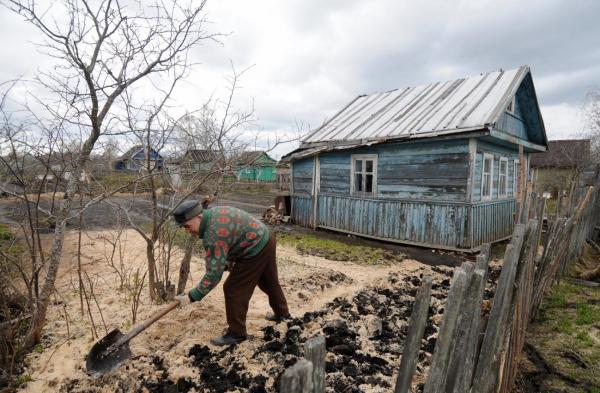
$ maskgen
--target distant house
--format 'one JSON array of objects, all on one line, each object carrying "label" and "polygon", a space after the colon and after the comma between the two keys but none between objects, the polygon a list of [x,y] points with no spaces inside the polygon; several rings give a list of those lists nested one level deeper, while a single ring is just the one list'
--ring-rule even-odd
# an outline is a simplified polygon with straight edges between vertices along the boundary
[{"label": "distant house", "polygon": [[[118,171],[137,171],[147,167],[146,149],[141,145],[136,145],[123,154],[114,164],[114,169]],[[164,159],[158,152],[153,149],[150,149],[150,168],[155,169],[162,170],[164,166]]]},{"label": "distant house", "polygon": [[215,162],[219,157],[219,152],[212,150],[205,150],[191,149],[187,150],[181,160],[181,165],[188,169],[196,171],[205,171],[207,172],[211,170]]},{"label": "distant house", "polygon": [[237,179],[240,180],[262,182],[273,182],[277,181],[277,168],[276,170],[277,161],[272,158],[264,151],[245,151],[233,158],[233,162],[235,169]]},{"label": "distant house", "polygon": [[513,70],[484,73],[476,76],[360,96],[350,102],[324,124],[307,135],[298,148],[282,158],[292,164],[291,219],[300,225],[331,230],[394,242],[444,249],[475,251],[484,243],[497,241],[510,237],[513,231],[519,189],[523,190],[528,180],[529,158],[532,152],[546,151],[547,139],[529,67],[523,66]]},{"label": "distant house", "polygon": [[565,193],[568,191],[571,181],[576,179],[583,171],[586,166],[590,164],[590,148],[591,144],[589,139],[583,139],[577,140],[572,139],[568,140],[557,140],[549,141],[547,152],[532,154],[531,163],[535,188],[547,198],[557,198],[560,193]]}]

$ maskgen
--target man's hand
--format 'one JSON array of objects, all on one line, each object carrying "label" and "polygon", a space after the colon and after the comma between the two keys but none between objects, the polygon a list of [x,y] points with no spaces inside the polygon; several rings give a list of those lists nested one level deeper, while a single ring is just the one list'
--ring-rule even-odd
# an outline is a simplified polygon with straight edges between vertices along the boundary
[{"label": "man's hand", "polygon": [[191,301],[188,294],[186,293],[184,293],[184,294],[176,296],[175,295],[175,299],[179,301],[179,307],[184,307],[190,304],[191,302]]}]

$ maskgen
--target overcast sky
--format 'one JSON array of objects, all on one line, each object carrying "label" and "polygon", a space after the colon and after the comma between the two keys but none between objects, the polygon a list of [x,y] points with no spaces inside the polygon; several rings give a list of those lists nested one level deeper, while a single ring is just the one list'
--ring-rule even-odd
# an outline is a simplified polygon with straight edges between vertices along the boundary
[{"label": "overcast sky", "polygon": [[[239,70],[254,65],[244,76],[236,104],[247,108],[253,99],[261,135],[272,140],[275,133],[284,136],[302,124],[315,128],[358,95],[474,75],[484,72],[514,68],[524,64],[530,65],[549,140],[579,136],[584,126],[580,108],[589,89],[600,86],[600,0],[489,1],[311,0],[209,0],[206,8],[211,31],[227,33],[220,45],[207,43],[195,51],[194,56],[200,62],[176,96],[181,108],[192,109],[211,95],[222,95],[231,60]],[[38,35],[18,17],[0,7],[0,82],[22,75],[30,78],[44,61],[32,43]],[[273,154],[278,157],[296,146],[290,144],[276,148]]]}]

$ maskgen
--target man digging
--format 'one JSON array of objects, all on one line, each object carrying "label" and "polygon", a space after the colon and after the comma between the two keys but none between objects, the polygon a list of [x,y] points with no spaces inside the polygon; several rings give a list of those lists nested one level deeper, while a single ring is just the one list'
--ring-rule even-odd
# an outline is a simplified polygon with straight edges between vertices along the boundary
[{"label": "man digging", "polygon": [[189,200],[180,204],[173,213],[174,220],[189,233],[203,238],[203,245],[206,251],[206,271],[199,283],[186,294],[176,296],[182,307],[204,298],[218,283],[227,267],[229,271],[229,275],[224,284],[225,305],[228,328],[224,335],[211,340],[212,344],[222,346],[235,344],[247,339],[246,318],[250,299],[256,286],[268,295],[270,305],[274,313],[266,316],[267,320],[279,322],[290,317],[286,299],[279,283],[276,262],[276,242],[275,235],[270,233],[265,224],[246,212],[233,207],[222,206],[205,209],[199,201]]}]

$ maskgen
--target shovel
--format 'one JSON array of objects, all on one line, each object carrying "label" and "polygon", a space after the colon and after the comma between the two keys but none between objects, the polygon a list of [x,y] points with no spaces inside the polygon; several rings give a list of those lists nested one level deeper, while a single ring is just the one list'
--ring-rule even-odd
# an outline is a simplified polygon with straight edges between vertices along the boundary
[{"label": "shovel", "polygon": [[101,375],[117,367],[132,356],[128,343],[129,341],[172,310],[179,306],[179,301],[176,300],[164,308],[156,312],[147,320],[131,329],[127,334],[123,334],[118,328],[113,330],[100,340],[94,344],[87,357],[86,364],[87,373],[91,375]]}]

